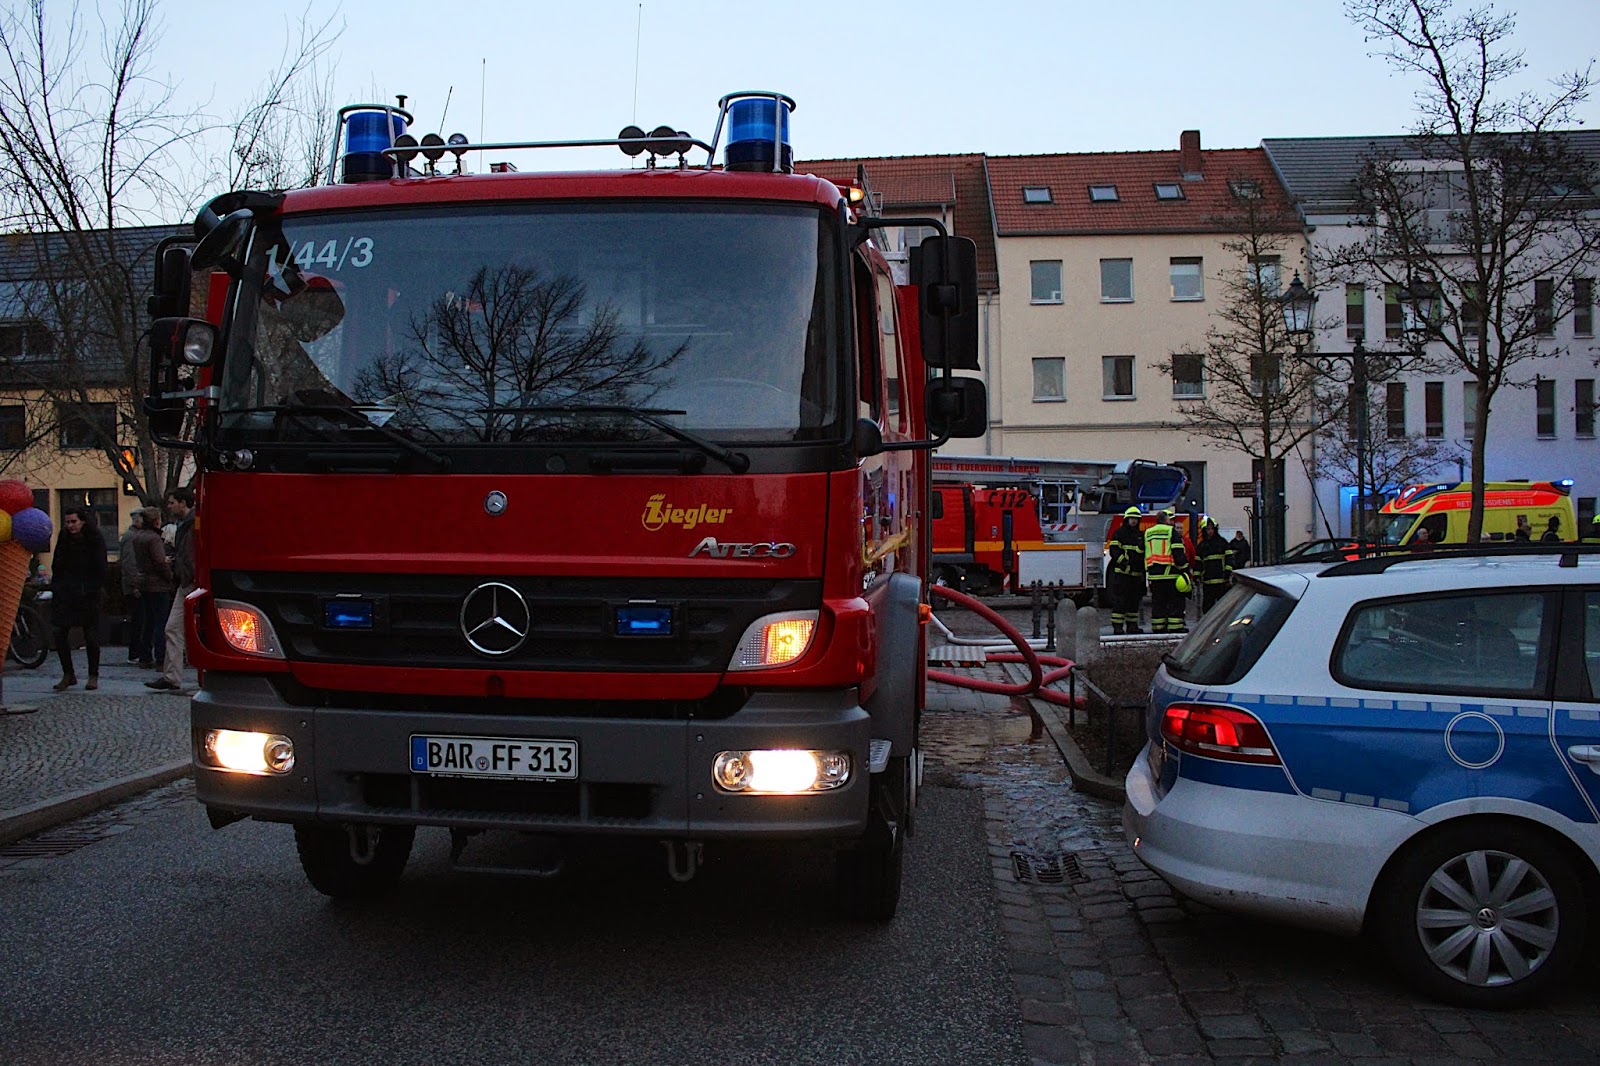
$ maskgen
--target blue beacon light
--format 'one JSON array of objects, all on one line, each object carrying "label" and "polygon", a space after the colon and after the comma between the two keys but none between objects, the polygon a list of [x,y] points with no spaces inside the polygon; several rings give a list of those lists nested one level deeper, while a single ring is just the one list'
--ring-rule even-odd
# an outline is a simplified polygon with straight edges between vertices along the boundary
[{"label": "blue beacon light", "polygon": [[[397,109],[374,108],[350,111],[346,121],[346,140],[343,161],[343,182],[350,183],[389,179],[395,175],[395,163],[381,153],[393,146],[395,139],[405,133],[407,116]],[[393,124],[392,129],[385,129],[390,120]]]},{"label": "blue beacon light", "polygon": [[728,104],[729,138],[724,163],[728,170],[742,171],[793,172],[793,160],[790,139],[790,117],[794,104],[785,97],[772,95],[741,97]]}]

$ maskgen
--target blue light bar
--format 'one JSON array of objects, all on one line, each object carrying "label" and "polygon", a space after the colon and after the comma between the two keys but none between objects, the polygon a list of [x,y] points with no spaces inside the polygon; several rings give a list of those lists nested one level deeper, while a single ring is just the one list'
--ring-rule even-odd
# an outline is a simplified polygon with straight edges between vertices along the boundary
[{"label": "blue light bar", "polygon": [[374,602],[367,600],[337,600],[324,602],[324,623],[327,628],[336,629],[357,629],[370,630],[374,628]]},{"label": "blue light bar", "polygon": [[406,132],[406,116],[395,109],[374,108],[350,111],[346,119],[345,135],[346,139],[343,160],[343,182],[348,183],[388,179],[394,175],[394,162],[380,154],[393,146],[394,140]]},{"label": "blue light bar", "polygon": [[747,96],[731,101],[728,106],[729,138],[725,156],[725,166],[728,170],[793,172],[793,161],[790,140],[790,115],[792,108],[788,101],[774,96]]},{"label": "blue light bar", "polygon": [[614,609],[617,636],[671,636],[673,631],[673,608],[664,606],[627,606]]}]

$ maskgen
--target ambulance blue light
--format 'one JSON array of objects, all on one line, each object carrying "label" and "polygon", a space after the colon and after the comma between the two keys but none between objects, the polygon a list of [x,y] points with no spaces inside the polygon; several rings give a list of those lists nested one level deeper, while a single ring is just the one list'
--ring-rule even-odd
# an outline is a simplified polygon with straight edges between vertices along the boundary
[{"label": "ambulance blue light", "polygon": [[748,96],[731,101],[728,106],[729,139],[724,162],[728,170],[793,172],[793,161],[790,140],[790,117],[792,102],[776,96]]},{"label": "ambulance blue light", "polygon": [[372,109],[351,111],[346,119],[345,136],[345,153],[343,157],[343,182],[348,183],[388,179],[394,175],[395,162],[382,155],[383,151],[392,147],[395,139],[406,132],[406,117],[399,110]]}]

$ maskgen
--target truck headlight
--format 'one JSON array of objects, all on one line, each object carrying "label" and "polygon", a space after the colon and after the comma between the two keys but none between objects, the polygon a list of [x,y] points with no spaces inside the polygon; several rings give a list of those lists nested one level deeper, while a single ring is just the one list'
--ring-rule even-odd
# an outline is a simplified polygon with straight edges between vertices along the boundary
[{"label": "truck headlight", "polygon": [[739,793],[796,794],[829,790],[844,786],[850,780],[852,767],[851,754],[846,751],[787,749],[722,751],[714,758],[713,778],[718,790]]},{"label": "truck headlight", "polygon": [[270,621],[261,609],[243,602],[218,599],[214,604],[222,637],[233,650],[256,656],[281,659],[285,658],[281,644]]},{"label": "truck headlight", "polygon": [[295,759],[293,741],[284,735],[223,729],[205,730],[201,740],[201,760],[203,764],[215,769],[254,775],[284,774],[293,769]]},{"label": "truck headlight", "polygon": [[749,626],[740,640],[728,667],[730,671],[762,668],[780,665],[799,659],[808,648],[815,631],[818,615],[817,610],[772,614],[758,619]]}]

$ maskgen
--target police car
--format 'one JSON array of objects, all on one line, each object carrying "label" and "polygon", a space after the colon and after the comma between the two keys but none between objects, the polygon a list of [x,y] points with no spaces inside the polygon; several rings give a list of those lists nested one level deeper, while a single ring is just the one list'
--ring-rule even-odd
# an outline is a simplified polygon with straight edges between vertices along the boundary
[{"label": "police car", "polygon": [[1250,569],[1164,663],[1153,682],[1147,745],[1127,776],[1124,827],[1138,857],[1182,893],[1217,907],[1344,934],[1373,933],[1408,980],[1433,997],[1478,1007],[1508,1006],[1538,997],[1564,978],[1583,948],[1589,908],[1600,893],[1600,550],[1551,545],[1473,549]]}]

